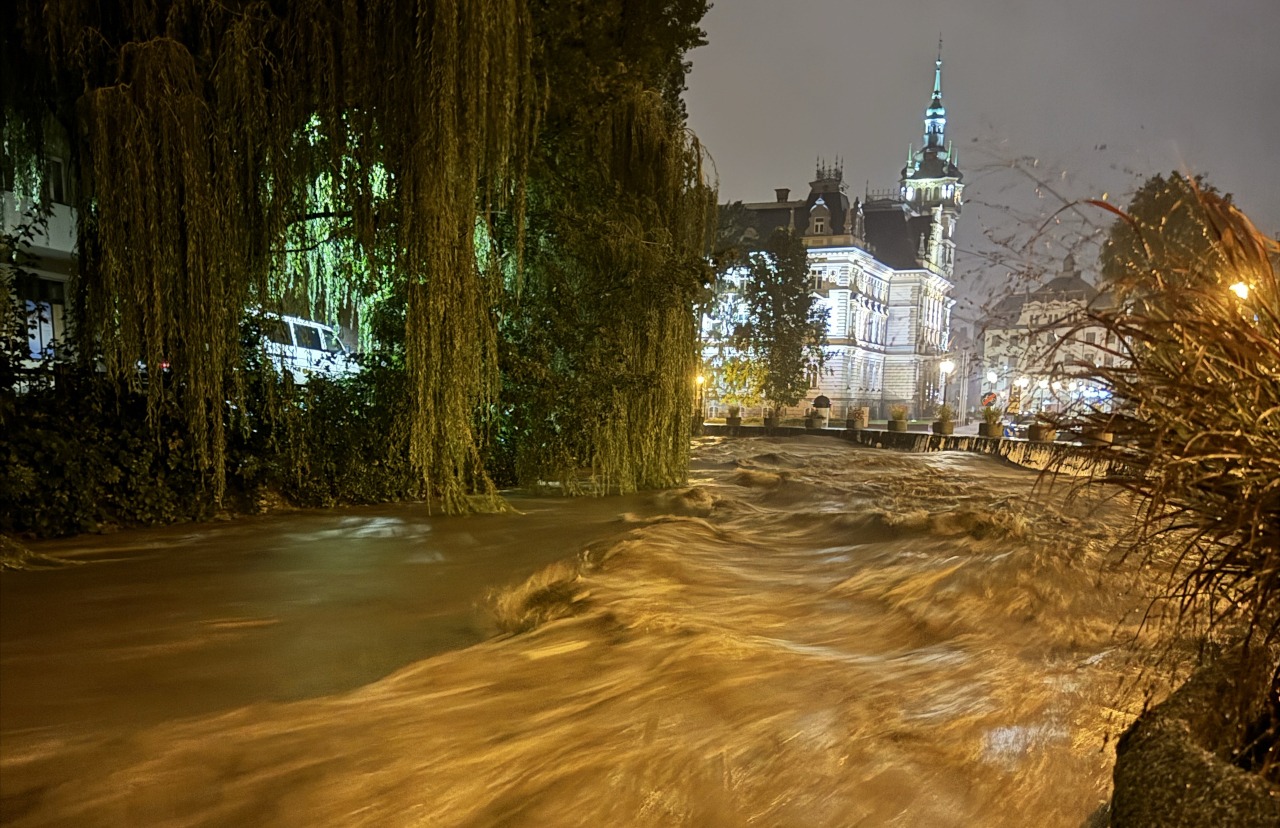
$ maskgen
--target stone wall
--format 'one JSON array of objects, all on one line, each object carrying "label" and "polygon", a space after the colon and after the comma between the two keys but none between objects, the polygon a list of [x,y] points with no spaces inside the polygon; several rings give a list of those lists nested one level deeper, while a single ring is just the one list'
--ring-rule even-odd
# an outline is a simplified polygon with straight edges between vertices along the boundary
[{"label": "stone wall", "polygon": [[796,427],[730,426],[706,423],[702,434],[745,437],[756,436],[820,436],[843,440],[864,446],[914,452],[947,451],[962,451],[993,455],[1018,466],[1038,470],[1047,470],[1071,476],[1103,476],[1124,471],[1125,450],[1112,446],[1087,446],[1070,443],[1047,443],[1016,439],[987,438],[970,435],[938,435],[923,431],[893,432],[871,429],[852,431],[837,428],[809,429]]},{"label": "stone wall", "polygon": [[[1258,652],[1251,669],[1242,669],[1237,654],[1202,669],[1165,701],[1141,716],[1118,741],[1110,824],[1116,828],[1275,828],[1280,825],[1280,789],[1255,773],[1245,771],[1225,759],[1241,730],[1239,719],[1253,720],[1262,713],[1280,656],[1280,647]],[[1252,709],[1240,714],[1240,699],[1255,700]]]}]

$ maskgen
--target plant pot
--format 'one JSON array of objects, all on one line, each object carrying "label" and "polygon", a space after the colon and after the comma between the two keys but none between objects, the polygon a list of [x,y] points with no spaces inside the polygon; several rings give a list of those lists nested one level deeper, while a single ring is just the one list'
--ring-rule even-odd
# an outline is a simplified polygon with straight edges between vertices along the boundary
[{"label": "plant pot", "polygon": [[805,420],[805,427],[808,429],[817,429],[822,427],[822,417],[807,417]]},{"label": "plant pot", "polygon": [[933,433],[941,435],[954,435],[954,421],[943,421],[939,420],[932,423],[932,429]]},{"label": "plant pot", "polygon": [[736,427],[741,425],[742,421],[741,416],[726,416],[726,426]]},{"label": "plant pot", "polygon": [[990,438],[1001,438],[1003,433],[1002,425],[999,423],[988,423],[984,422],[978,424],[978,432],[979,436]]},{"label": "plant pot", "polygon": [[887,421],[887,429],[891,432],[905,432],[908,430],[907,425],[908,425],[906,420],[899,420],[891,419]]},{"label": "plant pot", "polygon": [[851,431],[859,431],[866,428],[866,423],[860,418],[852,418],[847,420],[846,418],[845,425],[846,430]]},{"label": "plant pot", "polygon": [[1056,429],[1051,425],[1045,424],[1033,423],[1028,428],[1028,440],[1036,442],[1052,442],[1056,440],[1057,434]]}]

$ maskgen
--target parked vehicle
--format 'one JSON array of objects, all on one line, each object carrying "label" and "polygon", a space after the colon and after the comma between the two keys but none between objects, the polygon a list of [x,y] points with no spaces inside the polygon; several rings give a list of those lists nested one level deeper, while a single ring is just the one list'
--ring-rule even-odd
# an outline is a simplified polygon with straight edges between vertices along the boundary
[{"label": "parked vehicle", "polygon": [[306,383],[311,376],[319,375],[334,377],[349,375],[357,372],[360,367],[333,327],[311,320],[290,316],[266,315],[262,324],[264,351],[280,371],[289,370],[297,383]]}]

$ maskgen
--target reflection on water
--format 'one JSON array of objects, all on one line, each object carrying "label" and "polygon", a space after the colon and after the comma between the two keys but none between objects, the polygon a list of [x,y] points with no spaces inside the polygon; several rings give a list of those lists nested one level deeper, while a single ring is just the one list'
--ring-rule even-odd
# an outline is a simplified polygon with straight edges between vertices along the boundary
[{"label": "reflection on water", "polygon": [[[632,499],[619,519],[519,585],[489,596],[493,637],[476,645],[426,657],[356,689],[289,701],[260,701],[105,735],[92,727],[32,729],[8,734],[1,757],[6,814],[14,825],[64,825],[993,826],[1082,826],[1108,797],[1112,752],[1103,742],[1126,661],[1118,644],[1143,601],[1130,590],[1132,576],[1107,558],[1121,522],[1116,506],[1030,491],[1036,476],[982,457],[953,454],[907,455],[856,448],[821,438],[722,440],[700,442],[689,488]],[[297,543],[360,537],[403,550],[404,559],[432,563],[431,527],[357,521],[349,525],[316,519],[311,530],[298,518]],[[566,533],[611,501],[562,501],[551,508]],[[269,635],[275,629],[253,614],[220,622],[237,635]],[[477,556],[521,546],[520,529],[476,541]],[[484,563],[489,580],[503,582],[500,553]],[[386,563],[366,550],[367,560],[333,565],[377,567]]]}]

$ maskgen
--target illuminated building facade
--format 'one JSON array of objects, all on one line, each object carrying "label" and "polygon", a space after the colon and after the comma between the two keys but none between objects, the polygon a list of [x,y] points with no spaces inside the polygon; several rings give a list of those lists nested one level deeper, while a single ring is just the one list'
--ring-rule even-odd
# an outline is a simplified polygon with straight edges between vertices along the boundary
[{"label": "illuminated building facade", "polygon": [[737,240],[747,247],[765,240],[778,227],[798,235],[807,250],[814,293],[828,309],[828,358],[825,368],[813,376],[806,406],[821,394],[832,402],[832,417],[843,417],[851,407],[869,407],[872,417],[884,417],[893,405],[906,405],[914,416],[929,415],[940,399],[940,366],[949,348],[955,251],[954,234],[962,204],[963,178],[945,136],[946,114],[942,101],[940,52],[936,64],[932,99],[925,112],[923,141],[919,150],[911,149],[895,190],[867,191],[863,199],[849,199],[841,165],[818,165],[807,199],[791,200],[787,189],[777,189],[775,201],[743,204],[746,228]]},{"label": "illuminated building facade", "polygon": [[996,406],[1008,410],[1011,397],[1017,397],[1016,414],[1050,411],[1106,405],[1106,393],[1087,377],[1098,367],[1111,367],[1123,364],[1125,349],[1103,325],[1089,324],[1088,310],[1109,308],[1112,300],[1083,277],[1071,255],[1066,256],[1061,272],[1035,289],[1004,297],[983,323],[982,392],[997,394]]}]

